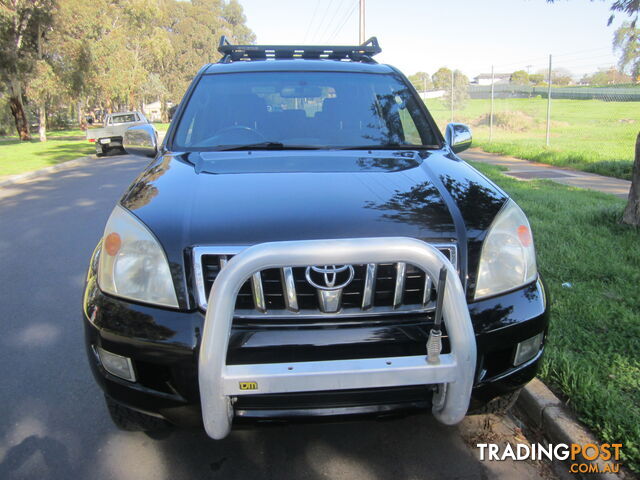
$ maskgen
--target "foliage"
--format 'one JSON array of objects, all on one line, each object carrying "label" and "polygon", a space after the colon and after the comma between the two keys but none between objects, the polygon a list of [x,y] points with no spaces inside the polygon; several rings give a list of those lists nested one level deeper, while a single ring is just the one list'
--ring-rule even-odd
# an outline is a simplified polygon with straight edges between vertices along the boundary
[{"label": "foliage", "polygon": [[[619,63],[621,70],[624,70],[627,66],[631,66],[631,71],[636,81],[640,81],[640,49],[639,38],[640,29],[637,28],[637,24],[640,13],[640,0],[613,0],[610,9],[611,14],[606,24],[611,25],[615,17],[616,13],[622,13],[631,19],[630,22],[624,22],[622,26],[615,31],[614,36],[614,48],[620,50],[621,56]],[[546,0],[550,3],[554,3],[559,0]]]},{"label": "foliage", "polygon": [[6,87],[10,109],[15,120],[15,125],[21,140],[29,139],[29,126],[23,103],[23,97],[25,86],[25,79],[31,72],[34,66],[34,62],[39,58],[40,44],[51,22],[51,13],[55,4],[53,0],[0,0],[0,82]]},{"label": "foliage", "polygon": [[[552,68],[551,76],[552,84],[555,85],[565,86],[573,83],[572,74],[568,69],[560,67],[561,68]],[[538,74],[542,76],[543,82],[547,82],[549,75],[549,68],[538,70]]]},{"label": "foliage", "polygon": [[430,75],[425,72],[418,72],[409,76],[408,79],[413,85],[416,90],[420,92],[430,90],[433,86]]},{"label": "foliage", "polygon": [[510,83],[517,85],[529,85],[530,82],[529,75],[526,71],[522,70],[519,70],[512,73],[510,79]]},{"label": "foliage", "polygon": [[32,71],[31,79],[28,84],[26,91],[27,96],[37,104],[49,103],[55,96],[59,94],[59,79],[47,61],[43,60],[37,60]]},{"label": "foliage", "polygon": [[0,0],[0,79],[12,98],[27,99],[25,114],[45,106],[49,117],[74,115],[80,124],[86,114],[96,110],[141,109],[143,103],[160,100],[165,114],[169,104],[178,103],[193,76],[204,63],[216,61],[219,57],[217,50],[219,39],[223,34],[240,43],[254,43],[255,37],[247,26],[242,7],[237,0],[194,0],[190,2],[174,0],[21,0]]},{"label": "foliage", "polygon": [[[637,294],[637,286],[640,281],[640,257],[638,230],[618,224],[625,201],[612,196],[568,187],[544,180],[520,181],[501,175],[496,166],[474,165],[495,181],[513,197],[528,215],[534,233],[539,269],[546,283],[551,303],[551,323],[541,375],[554,390],[562,392],[582,420],[605,442],[623,444],[623,464],[640,473],[640,336],[638,317],[640,298]],[[611,254],[612,245],[616,246],[616,255]],[[563,288],[564,282],[570,283],[572,288]]]},{"label": "foliage", "polygon": [[632,26],[636,25],[638,18],[640,14],[640,0],[615,0],[612,4],[610,9],[612,13],[609,18],[608,25],[611,25],[615,17],[615,12],[621,12],[632,18]]},{"label": "foliage", "polygon": [[628,68],[632,76],[636,81],[640,81],[640,28],[635,27],[629,22],[625,22],[615,31],[613,44],[615,49],[620,52],[619,66],[622,71]]},{"label": "foliage", "polygon": [[603,85],[624,84],[632,82],[632,78],[619,70],[612,66],[607,69],[600,69],[592,74],[583,76],[580,83],[591,85]]},{"label": "foliage", "polygon": [[540,74],[530,74],[529,77],[529,81],[535,85],[537,85],[542,84],[545,80],[544,75]]},{"label": "foliage", "polygon": [[[451,109],[451,102],[453,96],[453,107],[458,109],[464,106],[469,97],[468,93],[469,79],[461,71],[457,70],[453,71],[453,76],[451,70],[445,67],[442,67],[433,74],[432,80],[435,89],[444,90],[445,94],[443,98],[446,105]],[[453,86],[453,95],[452,93]]]}]

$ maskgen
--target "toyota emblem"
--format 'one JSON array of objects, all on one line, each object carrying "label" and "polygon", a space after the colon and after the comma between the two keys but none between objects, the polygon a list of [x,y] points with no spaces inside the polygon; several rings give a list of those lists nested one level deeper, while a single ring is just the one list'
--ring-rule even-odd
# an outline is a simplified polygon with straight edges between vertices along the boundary
[{"label": "toyota emblem", "polygon": [[318,289],[328,291],[340,290],[350,284],[354,277],[355,273],[354,269],[352,265],[325,265],[323,266],[310,266],[306,268],[305,276],[309,284]]}]

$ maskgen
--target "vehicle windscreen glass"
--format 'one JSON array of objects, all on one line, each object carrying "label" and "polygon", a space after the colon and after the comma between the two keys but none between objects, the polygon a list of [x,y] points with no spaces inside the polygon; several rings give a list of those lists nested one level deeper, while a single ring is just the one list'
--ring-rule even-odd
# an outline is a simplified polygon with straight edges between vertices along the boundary
[{"label": "vehicle windscreen glass", "polygon": [[396,74],[381,74],[338,72],[250,72],[244,73],[206,75],[202,77],[190,99],[177,127],[172,146],[174,150],[211,150],[247,146],[267,148],[280,147],[353,148],[438,145],[438,139],[414,97],[401,79]]}]

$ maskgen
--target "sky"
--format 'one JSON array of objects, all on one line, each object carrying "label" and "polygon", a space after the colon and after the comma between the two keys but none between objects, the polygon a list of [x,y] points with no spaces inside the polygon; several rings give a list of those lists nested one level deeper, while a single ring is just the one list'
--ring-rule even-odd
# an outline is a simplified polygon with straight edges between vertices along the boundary
[{"label": "sky", "polygon": [[[619,14],[611,27],[607,26],[610,1],[562,0],[550,4],[543,0],[366,0],[366,37],[376,35],[383,50],[376,60],[396,66],[408,75],[421,71],[432,73],[442,66],[459,69],[471,78],[480,73],[489,73],[493,64],[496,73],[509,73],[521,69],[534,73],[547,67],[549,54],[553,54],[553,68],[567,68],[575,77],[618,63],[612,49],[613,31],[626,18]],[[358,0],[239,0],[244,9],[248,26],[257,34],[257,44],[358,44]]]}]

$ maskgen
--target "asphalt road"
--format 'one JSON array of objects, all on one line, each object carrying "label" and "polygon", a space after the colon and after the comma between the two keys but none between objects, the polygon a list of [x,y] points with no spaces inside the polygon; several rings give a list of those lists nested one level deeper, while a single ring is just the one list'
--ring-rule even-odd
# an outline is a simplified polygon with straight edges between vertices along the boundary
[{"label": "asphalt road", "polygon": [[174,431],[155,439],[142,433],[119,432],[112,424],[104,407],[102,395],[92,378],[85,357],[81,319],[81,298],[86,265],[110,212],[123,190],[145,165],[145,160],[128,156],[112,156],[29,182],[0,189],[0,414],[0,479],[206,479],[225,478],[321,479],[498,478],[535,478],[551,476],[546,466],[519,462],[479,462],[475,443],[510,438],[519,434],[513,423],[481,417],[469,418],[459,427],[442,427],[427,414],[393,421],[283,426],[235,431],[224,441],[215,442],[198,430]]}]

